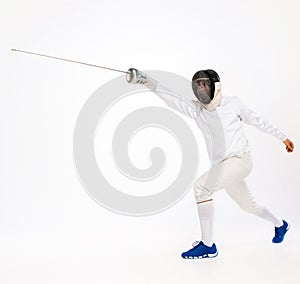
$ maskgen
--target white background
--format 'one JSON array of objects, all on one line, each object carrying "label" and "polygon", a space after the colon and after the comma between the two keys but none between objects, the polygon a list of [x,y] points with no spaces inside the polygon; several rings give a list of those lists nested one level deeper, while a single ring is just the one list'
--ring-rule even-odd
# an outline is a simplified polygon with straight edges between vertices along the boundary
[{"label": "white background", "polygon": [[[300,44],[299,35],[299,2],[295,0],[277,1],[266,0],[228,1],[84,1],[74,0],[20,1],[1,1],[0,14],[1,37],[0,58],[1,86],[0,121],[0,283],[199,283],[209,281],[213,283],[298,283],[299,274],[299,199],[300,195],[299,184],[299,83]],[[247,180],[257,198],[278,214],[291,222],[292,228],[283,244],[272,245],[273,227],[265,221],[244,213],[222,192],[215,195],[216,207],[215,237],[220,253],[217,259],[188,261],[180,259],[181,252],[187,250],[200,235],[198,219],[192,190],[172,208],[158,215],[136,218],[114,214],[95,203],[80,185],[73,163],[72,150],[73,131],[77,116],[83,104],[96,89],[119,74],[113,72],[10,52],[11,48],[24,49],[126,70],[130,67],[170,71],[189,78],[199,69],[210,68],[217,70],[221,77],[224,95],[240,96],[245,104],[288,133],[295,146],[295,153],[287,153],[282,142],[246,125],[245,130],[252,149],[254,168]],[[201,156],[199,175],[209,167],[202,135],[193,122],[182,116],[198,136]],[[160,99],[147,93],[140,95],[145,97],[144,105],[157,105],[166,107]],[[146,165],[149,159],[144,153],[132,151],[131,155],[144,156]]]}]

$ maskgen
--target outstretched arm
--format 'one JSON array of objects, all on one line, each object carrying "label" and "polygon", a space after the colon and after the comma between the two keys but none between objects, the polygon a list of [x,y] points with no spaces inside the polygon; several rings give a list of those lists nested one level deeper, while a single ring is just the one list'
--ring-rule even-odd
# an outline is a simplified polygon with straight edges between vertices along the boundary
[{"label": "outstretched arm", "polygon": [[195,119],[197,116],[196,106],[194,104],[192,100],[188,100],[180,96],[178,96],[171,91],[165,87],[158,84],[156,90],[155,88],[154,93],[158,95],[168,106],[177,111],[191,118]]},{"label": "outstretched arm", "polygon": [[144,73],[134,68],[130,68],[128,72],[131,72],[129,76],[127,76],[127,81],[130,83],[137,83],[145,85],[149,89],[159,96],[168,106],[177,111],[191,118],[195,119],[197,116],[197,110],[195,105],[193,101],[189,100],[177,95],[173,92],[167,88],[161,85],[155,80]]},{"label": "outstretched arm", "polygon": [[294,148],[293,142],[289,140],[286,133],[282,130],[274,125],[273,125],[263,118],[258,114],[252,110],[245,107],[239,98],[237,98],[240,119],[247,124],[251,125],[255,127],[261,131],[265,133],[267,133],[281,140],[286,146],[287,153],[288,152],[292,152]]}]

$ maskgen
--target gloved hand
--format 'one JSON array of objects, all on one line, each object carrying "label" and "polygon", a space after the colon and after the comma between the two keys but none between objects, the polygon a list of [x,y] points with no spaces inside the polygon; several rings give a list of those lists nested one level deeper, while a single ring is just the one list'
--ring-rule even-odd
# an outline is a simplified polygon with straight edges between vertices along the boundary
[{"label": "gloved hand", "polygon": [[153,92],[156,88],[158,84],[158,82],[150,77],[148,76],[144,73],[134,68],[130,68],[126,76],[127,81],[132,84],[142,84],[149,88]]}]

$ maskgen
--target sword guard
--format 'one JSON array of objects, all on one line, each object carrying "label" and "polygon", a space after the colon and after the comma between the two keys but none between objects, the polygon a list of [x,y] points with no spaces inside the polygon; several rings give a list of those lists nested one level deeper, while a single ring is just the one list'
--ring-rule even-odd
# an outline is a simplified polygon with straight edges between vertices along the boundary
[{"label": "sword guard", "polygon": [[149,77],[145,74],[142,72],[134,68],[129,68],[127,73],[126,75],[126,79],[129,83],[134,84],[143,84],[151,90],[153,91],[156,89],[158,82],[155,80]]}]

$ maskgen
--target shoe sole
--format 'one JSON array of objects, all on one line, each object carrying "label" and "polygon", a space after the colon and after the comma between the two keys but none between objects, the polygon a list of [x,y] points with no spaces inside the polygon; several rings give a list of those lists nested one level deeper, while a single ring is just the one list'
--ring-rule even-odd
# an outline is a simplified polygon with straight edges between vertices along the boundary
[{"label": "shoe sole", "polygon": [[209,254],[201,256],[188,256],[190,257],[186,256],[182,258],[186,259],[196,259],[209,258],[213,258],[217,256],[218,254],[218,252],[214,253],[216,254]]}]

